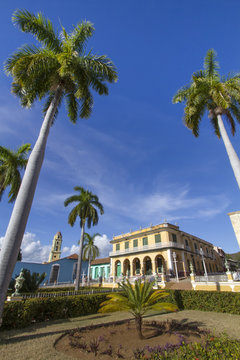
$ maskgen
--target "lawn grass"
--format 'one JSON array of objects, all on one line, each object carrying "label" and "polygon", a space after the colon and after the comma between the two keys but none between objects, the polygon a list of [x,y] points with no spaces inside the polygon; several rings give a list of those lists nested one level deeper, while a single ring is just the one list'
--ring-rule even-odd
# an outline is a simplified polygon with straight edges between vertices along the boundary
[{"label": "lawn grass", "polygon": [[[83,326],[114,321],[123,319],[127,319],[131,317],[129,313],[123,312],[108,314],[96,314],[65,320],[58,320],[35,324],[29,327],[22,329],[4,331],[0,332],[0,359],[16,359],[20,360],[31,359],[41,360],[50,359],[69,359],[71,358],[56,351],[53,346],[56,339],[67,330]],[[188,322],[197,322],[201,327],[206,328],[213,332],[217,335],[225,331],[230,338],[240,339],[240,315],[235,315],[189,310],[161,315],[153,312],[147,316],[148,320],[152,319],[160,321],[175,319],[179,321]]]}]

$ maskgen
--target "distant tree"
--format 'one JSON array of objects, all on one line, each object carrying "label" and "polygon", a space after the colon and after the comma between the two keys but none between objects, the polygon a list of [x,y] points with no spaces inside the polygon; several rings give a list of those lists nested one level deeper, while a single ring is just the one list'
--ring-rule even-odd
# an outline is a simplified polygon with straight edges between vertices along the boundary
[{"label": "distant tree", "polygon": [[74,190],[80,193],[72,196],[65,200],[64,205],[65,207],[73,203],[78,203],[71,211],[68,218],[68,222],[72,227],[75,223],[78,216],[80,220],[81,234],[78,258],[76,279],[75,290],[79,289],[81,270],[82,258],[84,237],[85,229],[85,224],[89,228],[92,226],[97,225],[99,220],[98,209],[101,215],[104,213],[103,205],[99,201],[98,197],[82,187],[76,186]]},{"label": "distant tree", "polygon": [[22,106],[30,108],[35,101],[45,99],[44,111],[44,119],[36,142],[31,153],[5,236],[5,240],[0,257],[0,322],[7,290],[16,261],[30,212],[37,184],[44,158],[47,141],[50,129],[58,113],[62,100],[66,99],[66,105],[70,121],[75,124],[78,118],[90,118],[93,106],[93,99],[92,90],[101,95],[108,95],[107,83],[113,83],[117,81],[117,72],[113,63],[106,55],[95,55],[90,51],[86,51],[87,41],[93,36],[94,28],[90,22],[85,21],[81,22],[68,34],[63,26],[59,34],[55,31],[52,23],[40,13],[36,15],[24,10],[16,10],[13,16],[13,23],[23,32],[32,34],[41,45],[24,45],[13,54],[6,62],[5,69],[7,73],[13,77],[12,92],[20,98]]},{"label": "distant tree", "polygon": [[87,274],[88,280],[88,285],[90,285],[90,275],[91,261],[96,259],[97,256],[98,258],[100,254],[99,249],[94,243],[96,237],[101,235],[98,233],[96,233],[91,236],[91,235],[85,232],[84,236],[83,255],[83,259],[84,261],[88,261],[88,276]]},{"label": "distant tree", "polygon": [[192,79],[189,85],[186,85],[177,92],[173,99],[173,103],[186,102],[184,118],[184,122],[187,127],[192,130],[193,133],[197,138],[199,134],[199,124],[205,113],[207,111],[210,120],[216,134],[219,138],[222,137],[233,171],[239,187],[240,189],[240,161],[231,143],[224,126],[223,119],[221,118],[225,118],[231,129],[232,134],[234,135],[236,130],[234,117],[239,124],[240,122],[240,75],[230,76],[225,78],[221,78],[218,71],[219,66],[216,60],[216,52],[211,48],[207,53],[204,62],[204,70],[197,71],[192,75]]},{"label": "distant tree", "polygon": [[23,272],[25,280],[24,279],[23,285],[20,291],[22,293],[33,292],[37,290],[42,282],[43,282],[46,276],[46,273],[44,273],[40,274],[35,272],[31,273],[29,270],[25,269],[23,269]]},{"label": "distant tree", "polygon": [[21,177],[21,171],[25,169],[28,161],[27,157],[28,153],[31,149],[31,144],[23,144],[17,151],[13,151],[5,147],[0,146],[0,200],[1,200],[3,193],[9,185],[10,189],[8,196],[9,203],[14,202],[17,196],[21,183],[22,178]]},{"label": "distant tree", "polygon": [[152,309],[162,311],[175,311],[178,309],[176,305],[169,303],[161,302],[162,298],[167,297],[169,294],[163,290],[153,290],[154,283],[146,281],[142,283],[140,279],[136,280],[134,284],[130,284],[128,278],[127,281],[122,283],[118,284],[121,292],[117,293],[113,293],[107,296],[108,300],[104,301],[100,306],[99,312],[104,313],[108,312],[121,311],[129,311],[134,317],[137,331],[140,339],[144,338],[142,332],[142,319],[144,314],[148,311]]},{"label": "distant tree", "polygon": [[[31,274],[32,273],[28,270],[27,269],[23,269],[24,279],[25,279],[23,283],[21,290],[20,288],[20,293],[24,293],[33,292],[37,290],[42,282],[43,282],[46,276],[46,273],[42,273],[41,275],[38,273],[34,272]],[[8,289],[12,291],[10,292],[14,292],[15,290],[15,283],[16,279],[12,278],[9,284]],[[16,277],[18,276],[17,274]]]}]

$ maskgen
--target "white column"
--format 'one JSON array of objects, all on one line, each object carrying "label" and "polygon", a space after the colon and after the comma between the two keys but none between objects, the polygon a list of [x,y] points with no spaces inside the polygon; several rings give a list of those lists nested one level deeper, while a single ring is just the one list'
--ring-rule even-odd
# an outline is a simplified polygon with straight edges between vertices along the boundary
[{"label": "white column", "polygon": [[115,275],[112,273],[112,260],[114,259],[110,258],[110,276],[111,276]]},{"label": "white column", "polygon": [[173,270],[172,255],[171,249],[169,249],[167,250],[168,258],[168,272],[170,272],[170,270]]},{"label": "white column", "polygon": [[185,255],[183,250],[181,253],[182,258],[183,266],[184,275],[186,276],[186,270]]}]

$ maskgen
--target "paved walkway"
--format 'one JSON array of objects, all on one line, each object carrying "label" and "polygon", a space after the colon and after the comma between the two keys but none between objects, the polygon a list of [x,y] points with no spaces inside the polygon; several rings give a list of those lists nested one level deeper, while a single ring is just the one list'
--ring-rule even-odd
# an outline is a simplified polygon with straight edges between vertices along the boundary
[{"label": "paved walkway", "polygon": [[[108,314],[97,314],[65,320],[60,320],[36,324],[30,327],[23,329],[6,331],[0,332],[0,359],[36,360],[54,359],[65,360],[72,358],[58,352],[54,349],[53,344],[58,337],[67,330],[88,325],[102,323],[131,318],[128,313],[122,312]],[[220,313],[187,310],[179,312],[161,315],[154,313],[147,316],[147,320],[156,320],[163,321],[173,319],[186,323],[196,323],[198,326],[209,329],[217,334],[225,331],[229,336],[240,340],[240,316]]]}]

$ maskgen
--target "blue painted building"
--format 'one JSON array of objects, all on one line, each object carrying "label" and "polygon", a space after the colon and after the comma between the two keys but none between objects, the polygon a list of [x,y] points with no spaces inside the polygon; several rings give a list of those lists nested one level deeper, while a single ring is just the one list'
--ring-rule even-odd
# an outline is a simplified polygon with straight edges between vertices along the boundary
[{"label": "blue painted building", "polygon": [[[59,283],[74,283],[76,276],[77,265],[78,255],[74,254],[67,257],[46,263],[36,263],[20,261],[17,262],[12,276],[14,278],[18,276],[22,268],[28,269],[31,273],[35,272],[41,274],[45,272],[47,274],[44,283],[50,284]],[[82,264],[81,274],[87,274],[88,262],[83,261]]]}]

